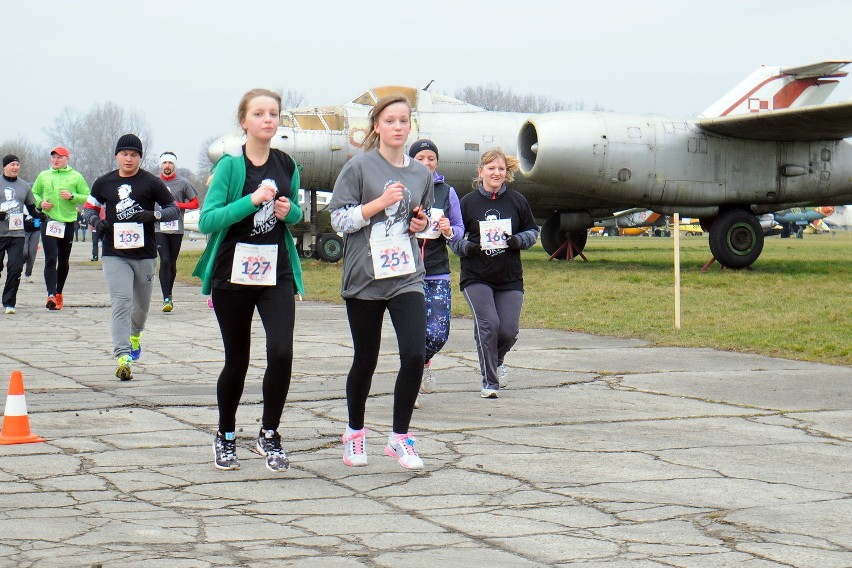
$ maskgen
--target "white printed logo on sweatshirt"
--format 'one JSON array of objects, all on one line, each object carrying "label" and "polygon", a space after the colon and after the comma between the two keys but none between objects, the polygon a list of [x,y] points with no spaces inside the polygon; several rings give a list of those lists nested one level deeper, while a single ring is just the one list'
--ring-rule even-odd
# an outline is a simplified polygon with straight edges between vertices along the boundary
[{"label": "white printed logo on sweatshirt", "polygon": [[[411,209],[410,205],[411,201],[411,194],[408,188],[404,188],[402,200],[384,209],[386,220],[382,223],[376,223],[371,230],[371,239],[387,237],[407,234],[409,229],[409,217]],[[385,183],[384,189],[393,184],[398,182],[398,180],[390,180]]]},{"label": "white printed logo on sweatshirt", "polygon": [[119,200],[116,205],[116,214],[118,222],[127,222],[137,211],[142,211],[142,207],[131,197],[132,191],[132,186],[129,184],[122,184],[117,189]]},{"label": "white printed logo on sweatshirt", "polygon": [[[254,227],[250,235],[251,236],[262,234],[267,234],[274,229],[275,225],[278,220],[274,214],[274,208],[275,198],[263,204],[255,214],[253,220]],[[271,185],[277,189],[277,185],[273,179],[265,179],[257,186],[267,185]]]},{"label": "white printed logo on sweatshirt", "polygon": [[0,205],[0,211],[8,213],[22,213],[20,201],[15,199],[15,190],[11,187],[6,187],[4,190],[4,194],[5,200]]}]

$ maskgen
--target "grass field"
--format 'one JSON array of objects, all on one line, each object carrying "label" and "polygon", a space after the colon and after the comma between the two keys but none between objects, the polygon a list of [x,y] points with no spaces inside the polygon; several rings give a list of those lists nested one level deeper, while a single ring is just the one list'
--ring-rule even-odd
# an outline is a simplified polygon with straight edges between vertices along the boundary
[{"label": "grass field", "polygon": [[[560,329],[601,335],[640,338],[656,345],[703,347],[763,354],[771,356],[852,366],[852,233],[837,233],[833,235],[806,235],[804,239],[767,238],[764,251],[751,270],[720,270],[718,263],[705,273],[699,270],[711,258],[706,236],[681,238],[681,330],[674,329],[673,238],[640,237],[590,237],[584,253],[590,261],[550,261],[540,245],[523,253],[526,291],[522,327]],[[307,299],[339,303],[340,265],[303,259]],[[200,252],[182,253],[178,277],[185,282],[199,282],[190,275]],[[459,317],[471,315],[454,279],[453,314]],[[458,259],[451,254],[452,271],[458,275]]]}]

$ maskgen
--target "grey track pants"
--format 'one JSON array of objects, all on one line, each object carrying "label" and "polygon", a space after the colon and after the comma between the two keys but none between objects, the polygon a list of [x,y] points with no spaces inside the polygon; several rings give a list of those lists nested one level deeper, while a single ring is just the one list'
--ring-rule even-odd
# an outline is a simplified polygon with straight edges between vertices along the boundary
[{"label": "grey track pants", "polygon": [[114,356],[119,357],[130,353],[130,335],[137,335],[143,331],[148,314],[156,268],[157,259],[129,259],[113,256],[107,256],[102,258],[103,270],[110,297],[112,312],[111,330]]},{"label": "grey track pants", "polygon": [[518,290],[496,290],[485,284],[473,284],[465,287],[462,292],[469,305],[474,318],[474,336],[477,347],[483,388],[499,390],[499,382],[497,376],[497,367],[503,363],[505,356],[516,342],[519,331],[519,322],[524,296],[523,292]]}]

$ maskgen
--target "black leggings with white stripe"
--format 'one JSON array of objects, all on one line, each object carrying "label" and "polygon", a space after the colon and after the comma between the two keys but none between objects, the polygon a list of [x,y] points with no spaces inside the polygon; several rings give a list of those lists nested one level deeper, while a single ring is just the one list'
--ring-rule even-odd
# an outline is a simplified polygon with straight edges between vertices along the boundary
[{"label": "black leggings with white stripe", "polygon": [[474,335],[477,347],[482,378],[482,388],[499,389],[499,382],[497,376],[497,367],[503,363],[505,356],[516,342],[519,331],[519,322],[525,294],[519,290],[497,290],[485,284],[469,284],[462,292],[470,307],[474,318]]}]

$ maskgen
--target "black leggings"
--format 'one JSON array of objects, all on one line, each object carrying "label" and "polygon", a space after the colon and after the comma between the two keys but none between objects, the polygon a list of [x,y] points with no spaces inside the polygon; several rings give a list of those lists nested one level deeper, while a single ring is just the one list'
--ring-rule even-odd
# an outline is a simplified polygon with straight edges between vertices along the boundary
[{"label": "black leggings", "polygon": [[160,259],[159,272],[159,280],[164,300],[171,297],[174,283],[176,278],[176,264],[181,249],[183,234],[177,234],[156,232],[155,236]]},{"label": "black leggings", "polygon": [[407,434],[422,375],[425,356],[425,334],[426,322],[424,294],[411,292],[386,300],[368,300],[346,299],[346,307],[354,348],[353,362],[347,378],[346,390],[349,415],[349,427],[357,431],[364,427],[366,401],[369,395],[374,371],[377,365],[381,341],[382,323],[385,310],[389,311],[396,334],[399,349],[400,367],[394,388],[393,433]]},{"label": "black leggings", "polygon": [[267,363],[262,386],[264,408],[262,426],[265,430],[278,429],[289,388],[291,378],[295,313],[294,285],[292,280],[285,280],[272,287],[264,286],[247,286],[239,290],[213,288],[212,293],[214,309],[221,331],[225,353],[225,363],[217,382],[217,393],[220,432],[235,432],[236,414],[243,391],[250,360],[251,334],[251,323],[256,307],[266,333]]},{"label": "black leggings", "polygon": [[41,225],[42,245],[45,259],[44,276],[48,295],[62,293],[70,268],[69,261],[73,243],[74,222],[65,223],[65,232],[63,238],[58,238],[46,236],[47,222],[42,221]]}]

